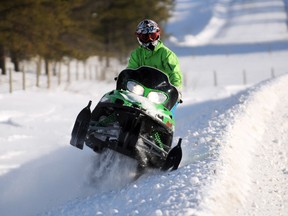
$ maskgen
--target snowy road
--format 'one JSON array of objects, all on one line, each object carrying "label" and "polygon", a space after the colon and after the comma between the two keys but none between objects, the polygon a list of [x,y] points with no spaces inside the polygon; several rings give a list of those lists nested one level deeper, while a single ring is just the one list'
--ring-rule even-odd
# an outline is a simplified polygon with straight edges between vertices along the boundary
[{"label": "snowy road", "polygon": [[202,204],[207,211],[204,215],[287,215],[288,209],[288,145],[288,99],[286,95],[288,83],[288,77],[285,76],[272,82],[256,88],[242,104],[235,108],[227,112],[235,120],[228,124],[228,128],[221,143],[223,145],[220,149],[220,156],[218,164],[217,174],[214,182],[209,190],[207,198]]},{"label": "snowy road", "polygon": [[[110,171],[101,170],[105,166],[97,165],[101,159],[88,149],[81,151],[68,145],[70,129],[73,123],[73,117],[80,107],[73,107],[75,96],[69,93],[22,93],[1,97],[1,123],[0,155],[2,174],[0,178],[0,214],[18,216],[19,211],[24,215],[34,215],[45,212],[49,215],[77,215],[81,214],[92,215],[197,215],[202,216],[259,215],[263,216],[276,215],[283,215],[287,214],[288,192],[287,184],[288,172],[288,139],[287,135],[288,127],[287,115],[288,101],[286,96],[288,80],[287,75],[226,97],[195,103],[186,96],[185,105],[179,107],[176,114],[178,124],[176,136],[183,136],[183,160],[178,171],[171,173],[152,172],[131,183],[131,179],[128,175],[135,167],[134,163],[114,156],[115,164],[110,167]],[[77,95],[78,100],[85,105],[88,98]],[[218,90],[213,88],[212,95]],[[224,89],[219,89],[220,96]]]},{"label": "snowy road", "polygon": [[[86,148],[82,152],[69,145],[70,134],[76,115],[91,99],[94,107],[104,92],[110,91],[115,85],[98,82],[78,82],[55,90],[29,89],[8,94],[7,81],[8,77],[0,76],[0,216],[31,216],[37,215],[64,216],[95,215],[152,216],[288,216],[288,130],[287,19],[286,6],[282,0],[208,0],[204,1],[188,0],[177,0],[175,13],[167,25],[168,32],[174,34],[169,44],[179,57],[181,68],[185,76],[184,103],[176,109],[176,126],[175,141],[179,137],[183,137],[183,159],[178,170],[170,173],[152,171],[132,183],[129,174],[136,166],[130,159],[108,154],[115,162],[108,170],[99,163],[103,158]],[[218,75],[218,87],[214,86],[213,74],[215,70]],[[248,88],[249,86],[274,76],[279,77]],[[247,77],[242,82],[244,70]]]}]

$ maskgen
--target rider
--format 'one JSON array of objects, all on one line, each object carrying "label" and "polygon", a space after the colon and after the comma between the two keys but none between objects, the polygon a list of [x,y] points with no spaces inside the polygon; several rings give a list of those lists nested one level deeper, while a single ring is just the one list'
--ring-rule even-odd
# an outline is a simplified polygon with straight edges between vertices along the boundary
[{"label": "rider", "polygon": [[181,99],[182,81],[182,74],[180,70],[179,62],[176,54],[166,47],[160,39],[160,29],[158,25],[155,21],[149,19],[145,19],[138,24],[135,34],[140,45],[139,47],[132,51],[127,68],[135,69],[141,66],[148,66],[156,68],[163,72],[168,76],[170,83],[178,89],[179,93],[179,100]]}]

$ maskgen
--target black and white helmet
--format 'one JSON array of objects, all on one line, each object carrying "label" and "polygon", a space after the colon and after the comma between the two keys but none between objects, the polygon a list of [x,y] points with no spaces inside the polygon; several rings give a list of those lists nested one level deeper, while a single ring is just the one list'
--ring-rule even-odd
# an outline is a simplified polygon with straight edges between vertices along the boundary
[{"label": "black and white helmet", "polygon": [[142,21],[138,24],[138,25],[135,33],[137,37],[137,39],[140,45],[148,48],[152,50],[154,49],[160,39],[160,29],[158,25],[155,21],[147,19],[146,19]]}]

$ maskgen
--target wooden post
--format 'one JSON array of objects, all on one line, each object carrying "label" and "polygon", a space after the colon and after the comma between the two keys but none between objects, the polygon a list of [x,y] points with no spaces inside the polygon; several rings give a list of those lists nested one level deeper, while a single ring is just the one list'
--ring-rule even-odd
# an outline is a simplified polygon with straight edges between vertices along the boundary
[{"label": "wooden post", "polygon": [[217,77],[217,73],[214,69],[213,73],[214,81],[214,86],[217,87],[218,86]]},{"label": "wooden post", "polygon": [[49,61],[47,59],[45,60],[45,64],[47,75],[47,88],[50,89],[51,85],[51,73]]},{"label": "wooden post", "polygon": [[78,82],[79,78],[79,63],[77,59],[76,66],[76,79]]},{"label": "wooden post", "polygon": [[9,93],[12,93],[13,91],[13,81],[12,78],[13,80],[12,74],[12,70],[13,69],[9,68]]},{"label": "wooden post", "polygon": [[95,66],[95,80],[99,79],[98,78],[98,68],[99,67]]},{"label": "wooden post", "polygon": [[92,80],[92,65],[89,65],[89,80]]},{"label": "wooden post", "polygon": [[26,88],[26,74],[24,66],[22,68],[22,88],[25,92]]},{"label": "wooden post", "polygon": [[39,65],[38,67],[39,63],[37,63],[37,67],[36,76],[36,87],[39,87],[40,86],[39,82],[40,84],[40,70],[38,70]]},{"label": "wooden post", "polygon": [[271,69],[271,78],[275,78],[275,74],[273,66]]},{"label": "wooden post", "polygon": [[36,64],[36,87],[40,87],[40,81],[41,67],[41,57],[39,56],[37,61]]},{"label": "wooden post", "polygon": [[243,70],[243,84],[246,85],[247,83],[246,70]]},{"label": "wooden post", "polygon": [[61,85],[61,62],[57,63],[59,64],[58,67],[58,86]]},{"label": "wooden post", "polygon": [[67,81],[69,85],[71,81],[71,74],[70,65],[70,61],[68,61],[67,66]]},{"label": "wooden post", "polygon": [[183,82],[184,80],[183,86],[185,87],[189,86],[187,84],[188,80],[187,82],[187,77],[186,73],[183,73]]},{"label": "wooden post", "polygon": [[87,78],[87,73],[86,66],[86,62],[84,60],[83,64],[84,74],[84,80],[88,79]]}]

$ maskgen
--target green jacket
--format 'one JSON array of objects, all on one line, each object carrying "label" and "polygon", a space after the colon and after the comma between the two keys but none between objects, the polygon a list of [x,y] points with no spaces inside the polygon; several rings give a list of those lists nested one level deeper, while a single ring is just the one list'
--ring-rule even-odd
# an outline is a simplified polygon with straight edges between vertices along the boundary
[{"label": "green jacket", "polygon": [[177,56],[168,48],[162,43],[164,42],[159,41],[153,52],[150,50],[141,46],[132,51],[127,68],[134,69],[135,69],[141,66],[148,66],[156,68],[160,70],[166,74],[169,78],[171,84],[181,89],[182,87],[182,74],[180,70],[179,62]]}]

